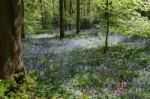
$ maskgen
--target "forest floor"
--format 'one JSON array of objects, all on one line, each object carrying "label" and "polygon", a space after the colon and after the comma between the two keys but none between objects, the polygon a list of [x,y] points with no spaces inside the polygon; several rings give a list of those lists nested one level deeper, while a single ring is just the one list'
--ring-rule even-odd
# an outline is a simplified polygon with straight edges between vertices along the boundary
[{"label": "forest floor", "polygon": [[73,99],[89,99],[93,98],[112,99],[118,99],[122,97],[125,97],[120,99],[126,99],[126,97],[130,99],[137,97],[141,98],[145,97],[150,96],[150,40],[136,37],[113,34],[109,35],[109,49],[106,54],[103,54],[103,49],[104,45],[105,37],[103,33],[96,29],[92,29],[88,30],[84,30],[78,35],[75,34],[75,31],[66,31],[66,39],[59,39],[58,35],[58,31],[52,31],[52,33],[33,35],[27,35],[27,39],[22,41],[23,45],[23,51],[24,62],[29,74],[37,81],[36,84],[32,90],[31,96],[42,97],[49,97],[54,99],[58,98]]}]

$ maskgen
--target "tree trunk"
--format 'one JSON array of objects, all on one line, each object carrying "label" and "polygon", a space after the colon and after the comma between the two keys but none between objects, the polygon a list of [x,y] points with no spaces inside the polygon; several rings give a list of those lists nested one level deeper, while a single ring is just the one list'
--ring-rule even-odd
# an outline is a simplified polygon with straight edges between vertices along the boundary
[{"label": "tree trunk", "polygon": [[60,38],[64,38],[64,17],[63,19],[64,13],[63,12],[64,6],[63,8],[64,4],[64,0],[59,0],[59,6],[60,10],[59,8],[60,14]]},{"label": "tree trunk", "polygon": [[21,0],[21,5],[22,15],[21,13],[22,17],[21,20],[22,18],[21,25],[21,38],[24,39],[25,39],[24,26],[24,0]]},{"label": "tree trunk", "polygon": [[109,13],[109,2],[110,1],[106,0],[106,14],[105,12],[106,16],[106,36],[105,43],[104,52],[105,54],[108,49],[108,41],[109,29],[110,25],[109,27],[109,16],[110,18]]},{"label": "tree trunk", "polygon": [[66,17],[67,5],[66,0],[64,0],[63,4],[64,2],[64,29],[67,30],[67,22]]},{"label": "tree trunk", "polygon": [[[69,12],[70,18],[72,15],[72,2],[73,1],[69,0]],[[69,23],[69,30],[71,30],[71,23]]]},{"label": "tree trunk", "polygon": [[47,21],[48,23],[47,19],[48,21],[47,14],[47,10],[45,6],[44,8],[44,29],[45,29],[49,28],[47,26]]},{"label": "tree trunk", "polygon": [[52,0],[53,8],[53,19],[55,16],[55,0]]},{"label": "tree trunk", "polygon": [[41,13],[41,25],[42,29],[45,29],[45,25],[44,12],[43,1],[41,0],[39,0]]},{"label": "tree trunk", "polygon": [[5,79],[14,80],[14,74],[22,72],[25,74],[25,69],[23,63],[22,65],[21,52],[21,0],[0,0],[0,79]]},{"label": "tree trunk", "polygon": [[88,0],[88,4],[87,8],[88,6],[87,11],[87,15],[90,15],[91,11],[91,0]]},{"label": "tree trunk", "polygon": [[76,25],[76,33],[79,34],[80,30],[80,0],[77,0],[77,5],[76,3],[77,9],[77,17],[76,22],[77,20]]}]

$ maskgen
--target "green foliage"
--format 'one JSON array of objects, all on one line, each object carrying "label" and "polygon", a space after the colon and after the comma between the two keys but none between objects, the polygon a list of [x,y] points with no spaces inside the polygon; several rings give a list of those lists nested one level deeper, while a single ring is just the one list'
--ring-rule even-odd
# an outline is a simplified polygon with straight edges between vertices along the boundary
[{"label": "green foliage", "polygon": [[[149,37],[150,33],[150,22],[147,18],[147,17],[142,16],[141,17],[142,11],[146,13],[146,16],[149,10],[149,4],[144,0],[130,0],[126,1],[124,0],[120,0],[116,2],[116,0],[109,0],[109,13],[108,11],[110,18],[110,29],[112,33],[122,33],[128,35],[135,35],[143,37]],[[48,32],[52,29],[54,28],[58,28],[59,26],[59,1],[43,0],[42,1],[41,5],[39,1],[32,0],[28,0],[26,1],[25,2],[25,20],[24,18],[25,26],[25,32],[27,33],[31,33]],[[106,25],[105,26],[106,13],[106,9],[105,0],[94,0],[90,1],[90,6],[88,2],[88,0],[87,1],[81,0],[81,25],[81,29],[85,29],[93,27],[95,27],[95,24],[99,23],[101,29],[105,29]],[[71,16],[69,10],[70,8],[69,1],[66,1],[66,9],[64,12],[64,17],[66,26],[67,28],[70,23],[72,28],[76,28],[76,1],[72,0],[71,12]],[[44,17],[45,21],[44,25],[45,29],[43,29],[42,24],[43,26],[42,19]]]},{"label": "green foliage", "polygon": [[[49,0],[42,0],[42,2],[40,5],[39,1],[35,0],[31,1],[32,0],[26,0],[28,1],[23,1],[25,2],[24,7],[25,5],[24,16],[24,21],[25,33],[38,33],[42,31],[43,32],[45,32],[46,30],[46,32],[51,30],[52,27],[50,23],[51,19],[50,21],[50,17],[52,17],[52,6]],[[44,25],[46,28],[47,29],[43,29],[42,26],[42,18],[45,18],[44,21],[45,22]],[[47,15],[42,15],[45,14]]]},{"label": "green foliage", "polygon": [[[32,79],[28,76],[25,77],[26,81],[25,79],[24,83],[19,82],[19,83],[18,85],[15,81],[1,80],[0,81],[0,98],[3,99],[21,99],[19,98],[24,99],[28,99],[29,95],[27,94],[29,91],[29,89],[31,89],[35,82],[32,80],[34,79]],[[18,75],[20,74],[16,75],[15,79],[18,79],[20,75]]]},{"label": "green foliage", "polygon": [[4,96],[4,92],[8,91],[9,86],[10,88],[10,83],[7,81],[0,80],[0,97],[3,97]]},{"label": "green foliage", "polygon": [[92,28],[93,22],[93,20],[87,16],[83,17],[82,17],[80,22],[81,24],[80,28],[81,26],[81,29],[88,29]]},{"label": "green foliage", "polygon": [[[12,98],[19,99],[20,98],[27,99],[28,95],[26,95],[26,94],[16,90],[15,92],[12,91],[16,89],[14,88],[16,87],[12,87],[12,83],[11,81],[2,80],[1,82],[0,80],[0,98],[5,99],[9,99],[9,97]],[[14,86],[14,83],[13,85]]]},{"label": "green foliage", "polygon": [[25,0],[25,4],[24,7],[25,5],[24,15],[24,19],[25,33],[34,33],[36,28],[38,28],[40,26],[40,22],[37,20],[40,20],[41,15],[40,14],[40,8],[36,6],[39,5],[38,2],[39,1],[33,2],[31,0],[27,0],[26,2]]},{"label": "green foliage", "polygon": [[[149,33],[150,21],[146,17],[144,18],[138,10],[145,11],[149,8],[147,3],[145,1],[137,0],[130,0],[124,1],[126,0],[120,0],[116,2],[115,0],[111,0],[110,2],[109,0],[109,10],[110,24],[110,28],[111,32],[116,33],[123,33],[129,35],[134,35],[143,36],[145,37],[149,36],[150,31]],[[105,27],[105,23],[106,24],[105,20],[106,16],[105,15],[106,9],[105,0],[99,0],[95,1],[95,3],[96,8],[95,9],[96,11],[95,16],[99,16],[100,23],[100,27],[106,28]]]}]

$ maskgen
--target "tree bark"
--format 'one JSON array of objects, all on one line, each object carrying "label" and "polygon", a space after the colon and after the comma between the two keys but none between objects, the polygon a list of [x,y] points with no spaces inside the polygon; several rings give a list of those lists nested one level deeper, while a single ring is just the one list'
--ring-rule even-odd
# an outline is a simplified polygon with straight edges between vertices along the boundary
[{"label": "tree bark", "polygon": [[60,16],[60,38],[64,38],[64,17],[63,19],[64,16],[64,12],[63,14],[64,9],[63,11],[64,7],[63,8],[64,4],[64,0],[59,0],[59,6],[60,10],[59,8]]},{"label": "tree bark", "polygon": [[42,29],[45,29],[45,17],[44,13],[43,0],[39,0],[41,13],[41,25]]},{"label": "tree bark", "polygon": [[67,4],[66,0],[63,1],[64,5],[64,29],[67,30],[67,25],[66,14],[67,8]]},{"label": "tree bark", "polygon": [[22,19],[21,24],[21,38],[24,39],[25,39],[25,35],[24,26],[24,0],[21,0],[21,8],[22,12],[21,10],[22,14],[22,18],[20,19]]},{"label": "tree bark", "polygon": [[[73,1],[69,0],[69,12],[70,18],[72,15],[72,2]],[[71,23],[69,23],[69,30],[71,30]]]},{"label": "tree bark", "polygon": [[0,0],[0,79],[5,79],[14,80],[14,74],[22,72],[25,74],[25,69],[22,61],[21,54],[21,0]]},{"label": "tree bark", "polygon": [[76,3],[77,9],[77,13],[76,26],[76,33],[79,34],[80,30],[80,0],[77,0],[77,5]]},{"label": "tree bark", "polygon": [[53,19],[55,16],[55,0],[52,0],[53,8]]},{"label": "tree bark", "polygon": [[104,52],[105,54],[108,49],[108,41],[109,29],[110,25],[109,24],[109,16],[110,18],[109,13],[109,2],[110,1],[106,0],[106,13],[105,11],[106,17],[106,36],[105,43]]},{"label": "tree bark", "polygon": [[88,0],[88,4],[87,8],[88,6],[87,11],[87,15],[90,15],[91,11],[91,0]]}]

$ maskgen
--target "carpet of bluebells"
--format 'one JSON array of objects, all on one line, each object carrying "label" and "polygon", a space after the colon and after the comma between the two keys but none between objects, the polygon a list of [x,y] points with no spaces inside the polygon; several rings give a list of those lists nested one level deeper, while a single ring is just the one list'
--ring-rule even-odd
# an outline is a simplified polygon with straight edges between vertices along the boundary
[{"label": "carpet of bluebells", "polygon": [[27,39],[22,41],[22,54],[24,58],[24,63],[30,76],[36,81],[35,84],[29,93],[29,98],[50,99],[149,99],[150,97],[150,41],[147,37],[147,39],[137,37],[112,34],[109,37],[109,49],[106,54],[103,54],[103,50],[105,39],[105,35],[97,30],[86,30],[82,31],[80,35],[75,35],[74,31],[70,32],[69,30],[65,39],[59,39],[58,34],[56,33],[52,33],[33,35],[27,35]]}]

